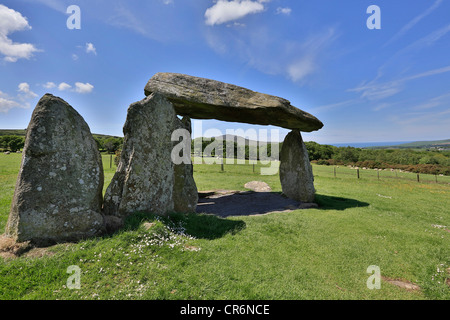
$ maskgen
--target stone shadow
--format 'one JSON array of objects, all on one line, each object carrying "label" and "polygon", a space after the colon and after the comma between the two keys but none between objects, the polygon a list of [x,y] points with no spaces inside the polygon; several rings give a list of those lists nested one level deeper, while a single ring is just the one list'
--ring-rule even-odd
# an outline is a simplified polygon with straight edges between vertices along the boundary
[{"label": "stone shadow", "polygon": [[206,239],[211,240],[223,237],[227,234],[235,234],[246,228],[245,222],[241,220],[232,220],[219,217],[215,215],[207,214],[187,213],[189,214],[179,213],[172,213],[166,216],[161,216],[154,214],[139,212],[128,217],[125,221],[125,226],[119,231],[128,230],[137,230],[145,222],[151,222],[158,220],[168,227],[180,231],[180,229],[183,233],[199,239]]},{"label": "stone shadow", "polygon": [[212,214],[221,217],[261,215],[276,212],[287,212],[299,209],[317,208],[324,210],[343,210],[355,207],[365,207],[370,204],[353,199],[338,197],[316,194],[315,199],[316,204],[312,203],[302,203],[286,197],[280,192],[255,192],[249,191],[245,192],[233,191],[228,191],[224,190],[222,193],[210,194],[200,198],[197,207],[197,213],[203,213]]},{"label": "stone shadow", "polygon": [[315,202],[319,205],[319,209],[326,210],[343,210],[351,208],[360,207],[365,207],[369,206],[369,203],[359,201],[355,199],[339,197],[325,195],[315,194]]},{"label": "stone shadow", "polygon": [[297,209],[302,203],[288,198],[284,196],[279,192],[254,192],[250,191],[246,192],[232,191],[231,193],[211,195],[203,198],[199,198],[197,209],[197,213],[207,213],[216,215],[221,217],[238,216],[260,215],[275,212]]},{"label": "stone shadow", "polygon": [[214,215],[208,214],[188,214],[188,220],[186,226],[186,233],[196,238],[206,239],[211,240],[223,237],[227,234],[236,234],[242,230],[246,228],[246,223],[241,220],[233,220],[219,217]]}]

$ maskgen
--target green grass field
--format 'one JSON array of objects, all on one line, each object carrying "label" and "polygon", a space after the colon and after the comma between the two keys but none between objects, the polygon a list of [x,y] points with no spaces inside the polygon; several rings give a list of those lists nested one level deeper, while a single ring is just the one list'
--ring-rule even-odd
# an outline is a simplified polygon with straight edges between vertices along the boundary
[{"label": "green grass field", "polygon": [[[319,208],[256,216],[240,216],[225,219],[210,215],[187,215],[177,214],[164,219],[140,212],[128,220],[125,229],[113,235],[70,244],[61,244],[47,249],[44,257],[24,255],[15,259],[0,259],[0,299],[239,299],[295,300],[306,299],[450,299],[450,288],[446,283],[446,271],[450,266],[450,185],[447,177],[438,177],[439,183],[434,182],[435,176],[424,179],[431,182],[417,182],[414,175],[395,178],[395,173],[382,171],[378,180],[377,172],[372,170],[360,170],[360,179],[356,179],[356,170],[338,167],[336,178],[332,167],[313,165]],[[220,165],[203,165],[194,165],[194,176],[199,190],[223,189],[246,190],[243,186],[247,181],[260,180],[267,182],[276,193],[282,191],[278,176],[261,176],[257,165],[254,174],[252,165],[225,165],[222,173]],[[4,229],[7,220],[21,158],[20,154],[0,155],[0,229]],[[366,271],[371,264],[379,267],[383,278],[380,289],[368,289],[367,281],[372,274]],[[81,269],[80,289],[69,289],[67,268],[74,265]],[[110,157],[104,154],[105,190],[115,171],[114,163],[110,169]],[[420,286],[419,290],[407,290],[393,284],[388,280],[399,280]],[[145,222],[155,223],[148,231]]]}]

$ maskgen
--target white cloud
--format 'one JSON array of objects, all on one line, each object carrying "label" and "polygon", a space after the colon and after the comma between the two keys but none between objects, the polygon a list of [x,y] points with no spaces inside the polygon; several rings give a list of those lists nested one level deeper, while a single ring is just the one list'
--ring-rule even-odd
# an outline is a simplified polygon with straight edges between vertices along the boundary
[{"label": "white cloud", "polygon": [[7,113],[10,109],[20,107],[22,106],[17,102],[13,100],[6,98],[4,98],[0,96],[0,112],[5,113]]},{"label": "white cloud", "polygon": [[94,53],[92,54],[97,55],[97,52],[95,46],[91,43],[86,43],[86,48],[85,46],[86,53]]},{"label": "white cloud", "polygon": [[106,22],[116,27],[125,28],[129,29],[139,34],[146,36],[151,36],[144,20],[139,19],[137,15],[121,3],[120,3],[114,7],[114,13],[108,17]]},{"label": "white cloud", "polygon": [[67,90],[71,88],[72,88],[72,86],[64,82],[60,83],[58,86],[58,90],[63,91]]},{"label": "white cloud", "polygon": [[445,66],[447,67],[444,67],[423,72],[422,73],[407,77],[402,78],[400,81],[405,82],[403,81],[408,81],[431,76],[443,73],[450,72],[450,66]]},{"label": "white cloud", "polygon": [[290,15],[292,11],[292,9],[287,7],[285,8],[279,7],[276,9],[276,13],[279,14]]},{"label": "white cloud", "polygon": [[335,27],[329,27],[321,31],[305,35],[299,35],[299,39],[294,41],[283,39],[283,35],[268,26],[260,23],[258,26],[250,25],[246,28],[241,28],[243,32],[235,33],[222,32],[221,28],[206,28],[205,38],[209,47],[220,55],[237,58],[245,62],[247,66],[258,70],[266,74],[275,75],[282,75],[295,82],[301,85],[305,85],[311,83],[324,64],[330,56],[329,49],[340,35],[339,30]]},{"label": "white cloud", "polygon": [[242,23],[236,22],[228,24],[227,23],[227,27],[244,27],[247,25]]},{"label": "white cloud", "polygon": [[76,82],[74,86],[71,85],[65,82],[61,82],[58,86],[53,82],[47,82],[47,83],[42,86],[47,89],[51,89],[57,87],[59,91],[69,91],[78,93],[83,94],[89,93],[93,91],[94,87],[92,84],[88,83]]},{"label": "white cloud", "polygon": [[392,82],[394,83],[386,84],[366,89],[361,96],[362,98],[366,98],[370,100],[381,100],[392,96],[395,95],[403,90],[403,88],[400,83],[396,83]]},{"label": "white cloud", "polygon": [[31,107],[29,101],[34,98],[35,98],[39,95],[30,90],[29,84],[25,82],[18,84],[18,93],[14,98],[0,91],[0,112],[5,113],[14,108],[20,108],[27,109]]},{"label": "white cloud", "polygon": [[29,98],[33,98],[38,96],[37,94],[30,90],[30,87],[28,83],[24,82],[18,85],[19,90],[18,90],[21,94],[22,92],[22,98],[28,99]]},{"label": "white cloud", "polygon": [[399,125],[404,126],[422,124],[424,123],[433,124],[432,126],[437,126],[445,122],[447,129],[450,124],[450,116],[449,118],[450,111],[449,109],[438,112],[412,112],[400,115],[401,117],[397,116],[393,116],[389,119]]},{"label": "white cloud", "polygon": [[315,114],[318,113],[325,111],[329,111],[333,109],[339,109],[337,108],[347,107],[360,103],[360,100],[358,99],[352,99],[343,101],[340,102],[323,105],[316,107],[309,111]]},{"label": "white cloud", "polygon": [[396,34],[387,42],[383,45],[386,46],[395,41],[402,36],[408,31],[412,28],[424,18],[430,14],[436,9],[440,6],[443,1],[444,0],[436,0],[432,6],[418,16],[416,17],[408,23]]},{"label": "white cloud", "polygon": [[24,92],[26,93],[30,91],[30,88],[28,83],[24,82],[25,83],[20,83],[18,86],[20,92]]},{"label": "white cloud", "polygon": [[334,28],[329,28],[327,31],[321,34],[316,34],[308,40],[304,42],[298,50],[297,58],[291,60],[291,63],[287,65],[286,71],[290,79],[295,82],[306,81],[304,79],[316,72],[319,65],[319,58],[322,53],[338,36]]},{"label": "white cloud", "polygon": [[31,28],[26,18],[21,15],[21,13],[0,4],[0,53],[4,55],[4,60],[10,62],[15,62],[19,59],[30,59],[34,52],[38,51],[34,45],[26,43],[14,43],[11,39],[7,38],[9,34],[17,31],[26,30],[30,30]]},{"label": "white cloud", "polygon": [[404,70],[410,69],[417,66],[417,64],[413,65],[411,63],[411,59],[416,56],[418,56],[421,51],[433,46],[440,41],[441,43],[445,42],[441,38],[447,37],[446,41],[448,41],[448,35],[450,32],[450,24],[448,24],[424,36],[398,51],[393,55],[382,65],[378,69],[376,78],[369,83],[373,83],[380,78],[389,76],[390,73],[391,75],[398,74],[403,74]]},{"label": "white cloud", "polygon": [[48,82],[42,86],[45,87],[43,88],[50,89],[56,87],[56,84],[53,82]]},{"label": "white cloud", "polygon": [[366,98],[370,100],[380,100],[394,95],[402,91],[404,84],[410,81],[435,75],[450,72],[450,66],[440,68],[431,70],[410,76],[382,83],[378,83],[375,79],[367,84],[363,84],[355,88],[346,91],[353,92],[362,92],[361,98]]},{"label": "white cloud", "polygon": [[76,82],[75,85],[76,88],[75,89],[76,92],[81,93],[83,94],[92,92],[92,91],[94,88],[94,86],[89,83],[86,83]]},{"label": "white cloud", "polygon": [[425,102],[416,106],[411,108],[411,109],[418,110],[422,110],[434,108],[442,106],[446,106],[450,105],[450,93],[446,93],[439,96],[432,98]]},{"label": "white cloud", "polygon": [[316,68],[314,57],[311,55],[306,55],[288,66],[287,69],[288,74],[292,81],[296,82],[301,80],[313,73]]},{"label": "white cloud", "polygon": [[77,61],[79,58],[80,57],[76,54],[72,54],[71,58],[72,56],[72,60]]},{"label": "white cloud", "polygon": [[36,2],[44,5],[47,6],[52,9],[64,14],[66,14],[66,11],[68,4],[63,1],[59,0],[33,0],[33,2]]},{"label": "white cloud", "polygon": [[406,51],[419,50],[423,48],[428,47],[433,45],[448,33],[450,32],[450,24],[447,25],[441,28],[418,40],[404,49],[400,51],[400,53],[404,53]]},{"label": "white cloud", "polygon": [[230,1],[224,0],[218,0],[214,5],[206,10],[205,15],[206,20],[205,23],[212,26],[222,24],[231,21],[240,19],[248,15],[262,12],[265,8],[263,4],[269,0],[259,0],[255,1],[247,0],[234,0]]}]

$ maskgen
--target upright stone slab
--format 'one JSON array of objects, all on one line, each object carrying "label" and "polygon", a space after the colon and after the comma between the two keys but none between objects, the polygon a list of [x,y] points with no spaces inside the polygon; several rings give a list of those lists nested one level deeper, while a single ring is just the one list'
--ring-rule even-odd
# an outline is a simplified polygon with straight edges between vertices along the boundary
[{"label": "upright stone slab", "polygon": [[[164,96],[157,94],[152,94],[144,99],[131,105],[128,110],[127,118],[124,128],[124,143],[120,162],[116,172],[105,194],[103,211],[107,215],[113,215],[123,218],[135,212],[143,211],[164,215],[174,211],[179,207],[183,208],[189,206],[182,203],[182,201],[193,201],[183,195],[184,185],[182,180],[193,181],[192,174],[180,166],[176,171],[171,155],[174,144],[171,140],[172,134],[176,129],[185,127],[177,117],[173,106]],[[176,206],[173,201],[177,201]]]},{"label": "upright stone slab", "polygon": [[[174,212],[192,213],[196,212],[196,209],[198,201],[198,191],[193,176],[193,167],[192,162],[188,163],[174,164],[174,185],[173,194]],[[183,140],[184,146],[185,146],[184,151],[189,150],[189,152],[186,156],[190,161],[191,137],[192,130],[191,127],[191,119],[188,117],[184,117],[181,121],[177,118],[177,127],[189,131],[189,138]],[[180,143],[175,140],[175,144]]]},{"label": "upright stone slab", "polygon": [[285,137],[280,154],[280,179],[283,193],[289,198],[297,201],[306,202],[313,202],[315,195],[314,181],[312,169],[306,147],[299,130],[293,130]]},{"label": "upright stone slab", "polygon": [[46,93],[39,101],[33,113],[28,127],[20,171],[18,176],[10,213],[6,228],[6,235],[20,242],[29,241],[40,244],[79,240],[97,235],[104,231],[104,221],[101,213],[103,181],[103,168],[100,154],[88,126],[82,117],[68,104],[59,98]]}]

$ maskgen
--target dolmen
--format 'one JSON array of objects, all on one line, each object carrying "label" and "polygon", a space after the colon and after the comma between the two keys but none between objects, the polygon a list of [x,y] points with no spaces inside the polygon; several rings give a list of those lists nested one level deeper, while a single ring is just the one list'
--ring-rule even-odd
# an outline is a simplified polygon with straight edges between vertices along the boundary
[{"label": "dolmen", "polygon": [[50,94],[44,95],[37,104],[28,127],[21,165],[5,235],[19,242],[28,241],[39,244],[75,241],[100,235],[111,230],[111,223],[118,226],[128,216],[138,211],[165,215],[172,212],[196,212],[198,192],[193,176],[192,162],[174,163],[172,151],[179,141],[173,141],[173,133],[181,129],[189,133],[184,142],[190,151],[191,139],[191,119],[215,119],[225,121],[278,126],[292,130],[285,138],[280,154],[280,179],[283,193],[289,198],[302,202],[313,202],[315,193],[313,175],[307,151],[300,132],[309,132],[321,129],[324,124],[314,116],[291,105],[288,100],[274,96],[256,92],[234,85],[208,79],[173,73],[157,73],[148,82],[144,90],[145,98],[129,105],[126,121],[123,128],[124,142],[117,170],[103,197],[104,178],[101,157],[88,126],[81,116],[65,101]]}]

